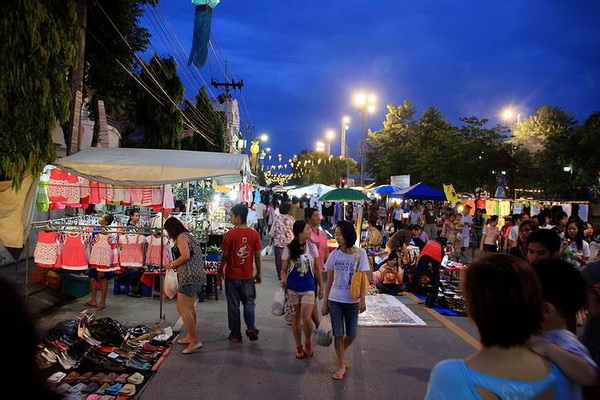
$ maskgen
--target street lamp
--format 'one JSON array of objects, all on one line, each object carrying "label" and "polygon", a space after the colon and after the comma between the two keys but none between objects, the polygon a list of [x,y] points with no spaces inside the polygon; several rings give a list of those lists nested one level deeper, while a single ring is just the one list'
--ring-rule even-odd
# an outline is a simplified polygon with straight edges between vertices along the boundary
[{"label": "street lamp", "polygon": [[331,130],[328,130],[325,135],[327,142],[327,148],[326,152],[329,154],[331,154],[331,142],[334,140],[335,136],[335,131]]},{"label": "street lamp", "polygon": [[515,117],[518,125],[521,121],[521,114],[517,113],[512,107],[508,107],[504,109],[503,109],[501,113],[501,117],[504,121],[512,123],[515,119]]},{"label": "street lamp", "polygon": [[341,121],[341,144],[340,157],[345,158],[346,158],[347,154],[346,149],[346,134],[349,127],[350,119],[350,117],[346,116],[344,116]]},{"label": "street lamp", "polygon": [[566,172],[568,172],[570,174],[569,181],[569,195],[571,198],[572,200],[573,196],[573,167],[574,166],[571,165],[563,167],[563,171]]},{"label": "street lamp", "polygon": [[362,112],[362,129],[360,146],[361,158],[360,181],[360,185],[364,187],[365,163],[366,144],[367,134],[367,117],[368,113],[373,113],[375,110],[375,104],[378,98],[373,94],[368,94],[360,92],[354,95],[354,103],[357,108]]}]

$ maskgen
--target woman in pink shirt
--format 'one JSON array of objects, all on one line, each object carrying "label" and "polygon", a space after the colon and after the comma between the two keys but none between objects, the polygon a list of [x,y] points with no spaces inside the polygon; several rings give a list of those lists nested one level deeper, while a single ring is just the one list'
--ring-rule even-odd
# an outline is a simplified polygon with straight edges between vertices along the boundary
[{"label": "woman in pink shirt", "polygon": [[483,234],[480,246],[480,250],[482,250],[486,253],[494,253],[498,251],[498,246],[500,234],[500,231],[498,227],[498,216],[493,214],[488,220],[487,224],[483,230]]},{"label": "woman in pink shirt", "polygon": [[[321,227],[320,225],[322,217],[318,210],[314,208],[309,207],[305,209],[305,218],[309,228],[310,235],[307,241],[314,244],[317,247],[320,261],[317,265],[321,266],[320,270],[315,271],[316,274],[321,274],[325,278],[322,268],[324,265],[328,255],[328,249],[327,245],[328,237],[325,231]],[[315,307],[313,308],[312,319],[318,329],[320,319],[318,311],[317,296],[315,296]]]}]

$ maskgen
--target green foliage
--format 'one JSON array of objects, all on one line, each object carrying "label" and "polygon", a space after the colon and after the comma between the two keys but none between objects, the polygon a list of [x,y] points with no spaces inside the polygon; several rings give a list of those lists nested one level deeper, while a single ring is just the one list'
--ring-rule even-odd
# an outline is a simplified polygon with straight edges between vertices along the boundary
[{"label": "green foliage", "polygon": [[70,88],[67,78],[67,71],[74,65],[76,58],[76,51],[74,42],[76,13],[75,3],[56,0],[39,1],[23,0],[2,6],[0,17],[0,33],[2,37],[0,44],[0,79],[0,179],[12,181],[14,187],[20,187],[23,177],[28,174],[35,176],[39,175],[48,163],[54,161],[56,154],[51,134],[57,123],[64,123],[68,118]]},{"label": "green foliage", "polygon": [[343,158],[332,156],[322,152],[318,152],[303,150],[298,155],[295,162],[292,163],[292,173],[293,179],[289,182],[292,184],[299,184],[320,183],[328,185],[338,185],[340,177],[344,174],[351,174],[357,172],[357,162],[350,158]]},{"label": "green foliage", "polygon": [[[182,149],[200,151],[225,152],[227,147],[225,141],[226,132],[225,131],[225,114],[216,110],[209,97],[206,89],[204,86],[200,88],[195,100],[195,105],[188,102],[184,111],[186,115],[192,123],[194,128],[199,128],[200,132],[194,129],[193,135],[182,140]],[[210,141],[205,138],[210,138]]]},{"label": "green foliage", "polygon": [[207,248],[207,253],[218,252],[220,252],[221,248],[219,246],[215,245],[212,245]]},{"label": "green foliage", "polygon": [[176,64],[172,57],[164,58],[154,55],[149,63],[139,76],[140,80],[153,91],[157,99],[141,87],[137,88],[136,110],[135,119],[137,127],[143,130],[145,148],[170,149],[180,149],[180,138],[183,131],[183,121],[178,105],[183,99],[183,85],[176,72]]}]

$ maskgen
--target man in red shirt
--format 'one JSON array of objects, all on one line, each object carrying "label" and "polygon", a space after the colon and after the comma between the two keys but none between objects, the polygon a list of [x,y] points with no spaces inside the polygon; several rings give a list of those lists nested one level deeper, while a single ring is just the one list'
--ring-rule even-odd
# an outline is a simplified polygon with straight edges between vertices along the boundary
[{"label": "man in red shirt", "polygon": [[[230,330],[229,341],[235,343],[242,342],[240,312],[240,300],[243,306],[245,323],[247,327],[246,334],[251,341],[257,340],[259,331],[255,326],[255,303],[256,293],[255,284],[261,284],[261,266],[260,251],[262,247],[261,238],[257,231],[248,227],[246,223],[249,209],[241,203],[231,208],[230,215],[231,223],[236,226],[225,234],[222,245],[222,256],[221,263],[218,269],[218,273],[225,276],[225,288],[228,312],[228,325]],[[256,274],[254,274],[254,264],[256,264]]]},{"label": "man in red shirt", "polygon": [[436,240],[430,239],[419,253],[419,257],[415,271],[411,282],[407,286],[407,290],[413,292],[417,291],[419,289],[421,277],[426,270],[431,266],[432,274],[432,280],[429,294],[427,297],[427,306],[432,308],[437,297],[440,283],[440,275],[441,263],[444,253],[441,243]]}]

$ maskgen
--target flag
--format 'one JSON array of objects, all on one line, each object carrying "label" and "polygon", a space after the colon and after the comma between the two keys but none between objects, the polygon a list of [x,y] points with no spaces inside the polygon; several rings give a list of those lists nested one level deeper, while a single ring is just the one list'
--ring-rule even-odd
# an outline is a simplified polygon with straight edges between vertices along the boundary
[{"label": "flag", "polygon": [[455,190],[452,184],[447,185],[443,183],[443,186],[444,192],[448,201],[453,202],[459,201]]}]

